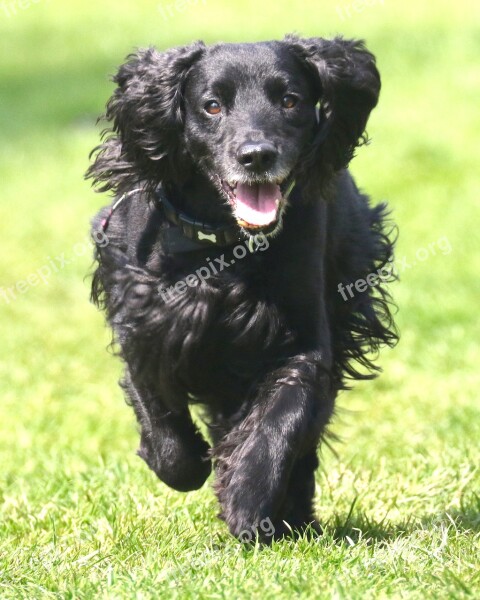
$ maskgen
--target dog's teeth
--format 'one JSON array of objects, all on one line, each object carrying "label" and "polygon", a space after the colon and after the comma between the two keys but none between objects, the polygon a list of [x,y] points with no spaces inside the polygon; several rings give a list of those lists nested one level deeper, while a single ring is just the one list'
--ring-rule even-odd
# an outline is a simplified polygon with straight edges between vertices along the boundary
[{"label": "dog's teeth", "polygon": [[281,201],[278,199],[276,199],[275,202],[277,209],[279,206]]}]

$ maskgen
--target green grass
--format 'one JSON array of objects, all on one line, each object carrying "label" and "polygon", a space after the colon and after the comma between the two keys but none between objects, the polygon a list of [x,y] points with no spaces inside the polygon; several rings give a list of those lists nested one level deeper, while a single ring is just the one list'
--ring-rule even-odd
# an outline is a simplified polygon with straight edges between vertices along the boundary
[{"label": "green grass", "polygon": [[[2,246],[0,285],[7,289],[63,255],[70,263],[7,302],[0,298],[0,598],[139,598],[480,598],[480,453],[478,313],[480,257],[478,188],[480,13],[478,1],[434,2],[380,0],[342,20],[336,7],[353,6],[351,2],[277,2],[201,0],[165,21],[155,1],[83,3],[42,0],[8,17],[0,6],[0,159]],[[110,339],[101,316],[88,302],[89,249],[85,244],[89,218],[106,199],[94,195],[82,178],[89,151],[99,140],[94,123],[111,90],[107,76],[133,47],[151,44],[166,47],[202,37],[205,41],[276,38],[288,31],[325,35],[338,33],[365,38],[378,57],[384,84],[381,101],[368,126],[373,143],[361,150],[352,167],[359,184],[379,200],[388,198],[401,231],[398,254],[412,264],[419,249],[437,248],[402,274],[394,288],[403,340],[395,350],[382,353],[383,377],[339,397],[339,413],[332,430],[344,440],[335,446],[338,457],[325,447],[317,487],[317,509],[326,531],[319,540],[281,541],[266,549],[244,547],[231,538],[216,516],[217,508],[210,486],[183,496],[161,485],[134,454],[138,438],[133,415],[115,384],[120,371],[118,361],[103,350]],[[441,252],[440,239],[447,239],[451,252]]]}]

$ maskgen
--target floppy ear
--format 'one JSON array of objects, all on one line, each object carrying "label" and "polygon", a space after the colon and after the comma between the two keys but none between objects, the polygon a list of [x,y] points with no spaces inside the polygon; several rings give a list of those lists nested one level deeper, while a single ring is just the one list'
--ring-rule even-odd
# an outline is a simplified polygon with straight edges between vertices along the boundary
[{"label": "floppy ear", "polygon": [[318,89],[320,105],[319,126],[310,151],[304,162],[305,172],[317,171],[321,185],[328,183],[334,173],[348,165],[355,153],[355,148],[367,141],[364,132],[370,112],[376,106],[380,90],[380,76],[375,64],[375,58],[365,47],[363,41],[353,40],[344,40],[341,36],[329,41],[319,38],[302,39],[292,36],[286,36],[285,41],[293,52],[303,61],[311,72]]},{"label": "floppy ear", "polygon": [[112,126],[103,132],[104,142],[91,153],[96,156],[85,177],[93,179],[99,191],[111,190],[120,194],[140,184],[149,189],[153,189],[162,181],[175,181],[179,177],[185,162],[185,151],[181,141],[183,122],[183,109],[182,105],[183,89],[188,72],[204,51],[205,47],[201,41],[188,46],[180,47],[161,53],[153,48],[142,50],[127,57],[127,62],[120,67],[113,80],[118,86],[107,105],[105,118]]}]

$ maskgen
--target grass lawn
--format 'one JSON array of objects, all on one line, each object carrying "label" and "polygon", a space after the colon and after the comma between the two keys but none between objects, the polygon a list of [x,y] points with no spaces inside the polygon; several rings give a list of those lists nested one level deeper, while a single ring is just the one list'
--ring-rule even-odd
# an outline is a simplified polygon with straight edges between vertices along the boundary
[{"label": "grass lawn", "polygon": [[[474,0],[425,2],[384,0],[287,3],[270,0],[195,0],[175,6],[173,0],[87,3],[76,0],[7,0],[0,4],[0,221],[1,225],[0,304],[0,599],[293,598],[480,598],[480,449],[479,379],[480,218],[479,192],[480,4]],[[202,38],[209,42],[276,38],[288,31],[327,36],[336,33],[365,38],[378,59],[384,85],[380,104],[373,114],[368,130],[374,142],[361,150],[352,167],[358,182],[377,200],[388,199],[401,230],[398,253],[401,282],[395,285],[402,341],[398,347],[381,355],[382,378],[340,396],[338,414],[332,429],[344,441],[322,451],[322,466],[317,479],[317,509],[326,531],[318,540],[282,541],[269,548],[248,548],[235,541],[216,517],[217,507],[210,485],[184,496],[161,485],[134,453],[138,440],[134,418],[115,383],[120,371],[119,362],[104,350],[110,338],[100,314],[88,303],[88,278],[92,258],[87,236],[89,218],[107,199],[96,196],[82,180],[90,149],[99,141],[95,120],[112,90],[107,76],[133,47],[155,44],[162,48]]]}]

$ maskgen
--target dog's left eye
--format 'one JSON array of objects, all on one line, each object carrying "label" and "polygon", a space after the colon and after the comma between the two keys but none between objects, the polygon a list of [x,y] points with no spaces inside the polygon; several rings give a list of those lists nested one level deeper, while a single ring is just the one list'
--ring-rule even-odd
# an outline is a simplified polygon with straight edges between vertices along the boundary
[{"label": "dog's left eye", "polygon": [[298,101],[298,97],[292,94],[286,94],[282,99],[282,104],[283,108],[290,109],[294,108],[297,105]]},{"label": "dog's left eye", "polygon": [[210,101],[205,104],[204,109],[208,114],[212,115],[216,115],[220,113],[222,109],[221,108],[220,104],[216,101]]}]

